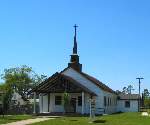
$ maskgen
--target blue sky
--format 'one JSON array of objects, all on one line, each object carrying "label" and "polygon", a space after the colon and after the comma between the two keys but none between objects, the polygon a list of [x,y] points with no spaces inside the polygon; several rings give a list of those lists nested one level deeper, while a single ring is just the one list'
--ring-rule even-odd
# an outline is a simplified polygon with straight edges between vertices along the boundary
[{"label": "blue sky", "polygon": [[142,88],[150,88],[150,58],[149,54],[150,44],[150,4],[149,0],[77,0],[24,0],[2,0],[0,3],[0,47],[1,45],[0,54],[0,73],[3,73],[4,68],[8,68],[26,64],[27,65],[33,67],[34,70],[40,74],[44,73],[49,76],[56,72],[64,69],[71,58],[69,56],[72,52],[74,30],[73,26],[75,23],[79,25],[77,36],[80,61],[83,65],[83,71],[94,76],[115,90],[117,89],[121,89],[125,86],[132,84],[137,91],[138,87],[138,81],[134,78],[141,76],[145,78],[142,82]]}]

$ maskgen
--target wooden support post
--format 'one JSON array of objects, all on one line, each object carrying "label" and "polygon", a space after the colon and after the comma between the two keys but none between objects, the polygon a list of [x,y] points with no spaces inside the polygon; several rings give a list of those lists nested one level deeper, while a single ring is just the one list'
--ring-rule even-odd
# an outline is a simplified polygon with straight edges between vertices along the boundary
[{"label": "wooden support post", "polygon": [[34,109],[33,114],[36,114],[36,92],[34,92]]},{"label": "wooden support post", "polygon": [[82,92],[82,114],[84,114],[84,104],[85,106],[84,101],[84,92]]},{"label": "wooden support post", "polygon": [[48,93],[48,112],[50,112],[50,93]]}]

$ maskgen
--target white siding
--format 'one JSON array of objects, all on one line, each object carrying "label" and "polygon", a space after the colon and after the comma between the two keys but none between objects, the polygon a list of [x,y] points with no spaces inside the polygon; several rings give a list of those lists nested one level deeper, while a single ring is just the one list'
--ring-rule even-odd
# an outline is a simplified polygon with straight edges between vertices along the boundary
[{"label": "white siding", "polygon": [[43,111],[42,104],[42,94],[39,94],[39,103],[40,113],[44,112]]},{"label": "white siding", "polygon": [[[50,112],[64,112],[63,101],[62,103],[61,105],[55,105],[55,96],[60,96],[64,96],[62,95],[64,94],[58,93],[51,93],[50,96]],[[63,99],[63,97],[62,97],[62,101]]]},{"label": "white siding", "polygon": [[46,112],[47,114],[48,110],[48,95],[43,95],[43,112]]},{"label": "white siding", "polygon": [[[50,93],[50,101],[49,108],[49,112],[64,112],[63,99],[63,93]],[[43,94],[40,94],[39,99],[40,109],[40,113],[44,113],[48,112],[48,97],[47,95],[43,96],[43,104],[42,101],[42,97],[41,95]],[[78,96],[81,96],[81,93],[70,93],[71,98],[76,98],[76,111],[77,113],[81,113],[82,111],[81,109],[83,108],[80,106],[78,106]],[[87,98],[88,99],[90,98],[86,96],[87,95],[89,95],[85,93],[85,98],[84,102],[85,101],[84,111],[88,113],[88,111],[89,107],[87,107],[89,102],[88,102]],[[60,105],[55,105],[55,96],[62,96],[62,104]]]},{"label": "white siding", "polygon": [[[108,114],[116,112],[117,108],[116,109],[117,105],[113,104],[115,105],[109,105],[111,106],[104,107],[104,96],[112,98],[112,101],[114,97],[116,100],[117,96],[116,95],[108,92],[104,91],[92,82],[91,81],[87,79],[79,73],[73,69],[71,68],[70,68],[68,69],[61,74],[63,74],[67,76],[69,76],[76,80],[77,81],[81,84],[86,87],[91,91],[97,94],[96,98],[95,96],[96,102],[96,113],[99,114],[99,113],[98,109],[101,108],[105,108],[107,114],[108,112]],[[85,109],[86,108],[85,112],[86,111],[85,113],[89,113],[89,103],[88,103],[86,103]],[[85,98],[86,102],[87,102],[88,102],[89,98],[88,97],[90,96],[86,96]]]},{"label": "white siding", "polygon": [[99,87],[89,80],[84,77],[79,73],[71,68],[68,69],[61,74],[63,74],[67,76],[71,77],[87,88],[94,93],[96,93],[98,95],[102,93],[102,91]]},{"label": "white siding", "polygon": [[128,108],[125,107],[125,101],[128,101],[126,100],[118,100],[118,102],[117,111],[120,112],[118,111],[125,112],[138,112],[138,101],[136,100],[130,100],[130,107]]},{"label": "white siding", "polygon": [[[131,107],[129,108],[125,108],[124,104],[125,105],[123,100],[121,100],[117,101],[117,95],[109,92],[104,91],[96,85],[91,81],[86,78],[76,71],[71,68],[70,68],[65,71],[61,73],[67,76],[71,77],[77,81],[82,85],[89,89],[90,91],[94,92],[97,96],[94,97],[96,102],[96,107],[95,105],[96,110],[96,114],[99,114],[103,112],[99,112],[99,108],[101,108],[105,109],[105,113],[108,114],[114,113],[118,111],[126,112],[129,111],[138,111],[138,101],[131,101]],[[64,112],[64,108],[62,103],[62,105],[55,105],[55,96],[62,96],[62,101],[63,99],[63,93],[50,93],[50,102],[49,106],[48,105],[48,97],[47,95],[43,96],[43,104],[42,101],[42,96],[39,96],[40,103],[39,101],[40,107],[40,112],[48,112],[48,107],[49,107],[49,113],[50,112]],[[84,96],[84,112],[85,114],[89,114],[90,112],[90,106],[89,102],[90,96],[88,93],[85,93]],[[78,106],[78,96],[81,96],[81,93],[70,93],[70,94],[72,98],[76,98],[76,111],[77,113],[81,113],[82,111],[82,107],[80,106]],[[111,104],[105,106],[104,105],[104,96],[106,97],[107,103],[108,104],[108,98],[111,99]]]},{"label": "white siding", "polygon": [[[107,92],[104,91],[103,102],[102,100],[103,103],[102,103],[105,110],[105,113],[108,114],[115,113],[117,110],[117,102],[116,104],[117,99],[117,95]],[[106,106],[104,106],[104,96],[106,97]],[[109,106],[108,103],[108,97],[109,99]],[[111,104],[110,102],[111,99]]]}]

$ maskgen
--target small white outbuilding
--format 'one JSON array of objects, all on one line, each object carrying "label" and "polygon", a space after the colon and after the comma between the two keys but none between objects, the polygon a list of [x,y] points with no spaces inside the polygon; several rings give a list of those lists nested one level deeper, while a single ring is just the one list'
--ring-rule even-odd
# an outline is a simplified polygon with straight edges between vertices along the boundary
[{"label": "small white outbuilding", "polygon": [[139,102],[139,97],[140,99],[139,94],[121,94],[118,96],[118,100],[117,103],[118,101],[117,108],[118,113],[119,111],[122,112],[138,112]]}]

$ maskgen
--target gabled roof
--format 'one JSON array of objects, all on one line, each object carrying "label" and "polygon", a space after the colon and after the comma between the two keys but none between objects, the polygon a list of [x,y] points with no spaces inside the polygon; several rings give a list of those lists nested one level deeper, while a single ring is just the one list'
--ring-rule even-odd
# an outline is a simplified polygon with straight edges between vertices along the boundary
[{"label": "gabled roof", "polygon": [[[57,72],[47,79],[37,86],[35,90],[35,88],[33,88],[31,92],[36,91],[36,89],[44,88],[43,87],[43,86],[47,86],[47,87],[51,85],[53,80],[59,78],[57,77],[62,77],[70,81],[71,81],[71,82],[76,84],[87,92],[92,94],[95,95],[97,94],[94,93],[85,86],[84,86],[81,84],[76,80],[71,77],[64,75],[63,72],[64,72],[71,67],[68,67],[66,68],[59,73]],[[94,84],[103,90],[108,92],[116,94],[117,93],[103,83],[95,78],[83,72],[80,72],[72,68],[74,70],[80,74],[85,78],[89,80]]]},{"label": "gabled roof", "polygon": [[79,83],[79,82],[72,78],[63,74],[61,74],[63,77],[74,83],[75,83],[80,87],[87,92],[92,94],[95,95],[97,94],[94,93],[86,87]]},{"label": "gabled roof", "polygon": [[[89,75],[83,72],[80,72],[72,68],[74,70],[80,74],[84,77],[89,80],[97,86],[103,90],[111,93],[118,94],[116,92],[103,83],[97,79],[92,76]],[[69,67],[65,68],[62,72],[61,70],[61,73],[65,71],[71,67]]]},{"label": "gabled roof", "polygon": [[120,97],[117,99],[122,100],[137,100],[141,97],[140,96],[139,94],[121,94],[117,97]]},{"label": "gabled roof", "polygon": [[102,90],[112,93],[116,94],[116,92],[114,91],[106,85],[97,79],[92,76],[89,75],[85,73],[81,72],[81,74],[91,81],[96,85],[102,89]]},{"label": "gabled roof", "polygon": [[55,86],[54,85],[58,82],[60,81],[58,80],[62,80],[61,79],[69,81],[71,83],[77,85],[75,86],[81,88],[81,90],[86,92],[92,95],[97,95],[95,93],[90,90],[85,86],[84,86],[72,78],[63,74],[57,72],[50,77],[44,81],[35,88],[34,88],[28,93],[31,93],[35,91],[40,93],[41,92],[49,93],[51,88]]}]

